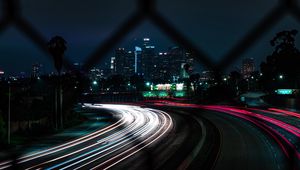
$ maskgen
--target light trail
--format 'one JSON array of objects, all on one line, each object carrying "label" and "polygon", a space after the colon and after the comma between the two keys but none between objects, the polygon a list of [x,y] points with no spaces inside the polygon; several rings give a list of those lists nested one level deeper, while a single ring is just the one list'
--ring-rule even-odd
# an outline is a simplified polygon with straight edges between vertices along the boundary
[{"label": "light trail", "polygon": [[[137,117],[135,121],[137,122],[133,122],[130,127],[129,125],[126,129],[122,130],[116,134],[113,134],[114,138],[109,136],[110,139],[109,140],[113,139],[113,145],[107,148],[103,147],[98,148],[91,151],[92,152],[85,153],[75,158],[62,163],[49,168],[47,169],[53,169],[61,166],[71,162],[75,162],[71,164],[59,169],[64,169],[69,168],[80,163],[89,159],[93,157],[97,156],[101,154],[101,158],[109,154],[110,154],[110,152],[102,155],[102,153],[103,153],[110,150],[110,149],[114,149],[113,151],[120,149],[115,147],[122,145],[121,147],[123,147],[126,143],[128,139],[125,138],[127,138],[126,133],[130,132],[132,129],[138,129],[138,132],[136,134],[140,132],[141,131],[143,132],[145,128],[143,127],[139,129],[138,128],[144,124],[145,122],[145,120],[140,117]],[[108,141],[106,140],[105,139],[100,142],[98,140],[96,144],[96,145],[100,145],[97,143],[102,143],[102,142],[103,141]],[[87,156],[91,154],[94,154],[90,156]]]},{"label": "light trail", "polygon": [[279,113],[277,112],[281,113],[291,116],[293,116],[297,118],[300,118],[300,114],[295,112],[285,110],[274,108],[270,108],[267,110],[270,110]]},{"label": "light trail", "polygon": [[[274,125],[275,125],[289,133],[296,136],[299,140],[299,134],[300,130],[298,128],[283,122],[276,119],[272,118],[259,114],[236,108],[224,106],[200,106],[206,109],[212,110],[229,114],[234,116],[239,117],[250,122],[254,124],[268,133],[272,135],[269,135],[277,142],[287,157],[292,159],[293,156],[296,156],[297,159],[300,160],[300,154],[295,145],[284,135],[279,131],[273,128],[266,123],[270,123]],[[276,137],[279,136],[294,152],[292,153],[293,155],[286,150],[290,150],[285,147],[285,145]],[[274,136],[273,134],[277,135],[278,136]],[[257,118],[255,119],[252,118]]]},{"label": "light trail", "polygon": [[[278,144],[287,157],[291,159],[296,158],[299,162],[300,158],[300,153],[299,148],[297,144],[300,139],[300,128],[283,119],[287,116],[291,116],[299,118],[300,113],[297,113],[280,109],[272,108],[266,110],[250,108],[244,108],[232,106],[216,105],[207,106],[203,105],[191,104],[179,103],[167,101],[162,100],[154,103],[153,104],[157,106],[167,106],[184,107],[201,109],[208,110],[216,111],[220,113],[224,113],[240,118],[244,120],[252,123],[264,131],[272,137]],[[282,119],[278,118],[274,118],[263,114],[252,112],[253,111],[264,112],[282,117]],[[296,139],[293,140],[286,136],[291,135]]]},{"label": "light trail", "polygon": [[[115,123],[103,129],[94,132],[77,139],[65,143],[48,149],[28,154],[17,159],[18,165],[24,169],[72,169],[100,167],[112,167],[123,161],[136,153],[141,151],[148,146],[162,139],[173,127],[173,122],[170,116],[165,112],[153,109],[142,108],[138,106],[105,104],[97,105],[85,104],[84,107],[94,109],[106,109],[111,111],[119,120]],[[0,163],[0,169],[8,168],[12,161],[8,161],[6,162]]]},{"label": "light trail", "polygon": [[106,133],[115,129],[125,124],[127,120],[123,119],[125,118],[123,116],[120,120],[113,124],[109,126],[92,133],[82,137],[75,140],[70,141],[66,143],[41,151],[36,152],[31,154],[26,155],[17,159],[20,161],[17,163],[22,163],[35,159],[46,156],[50,154],[52,154],[62,150],[67,149],[74,146],[78,145],[95,138]]},{"label": "light trail", "polygon": [[[82,168],[96,162],[104,157],[114,153],[123,148],[126,148],[126,150],[117,155],[119,156],[117,157],[124,156],[128,158],[129,156],[125,154],[133,155],[134,154],[129,154],[129,152],[134,150],[135,149],[139,150],[133,152],[136,153],[152,143],[162,137],[165,133],[169,131],[173,125],[172,124],[172,120],[170,116],[166,117],[164,112],[155,110],[153,109],[143,109],[135,108],[135,111],[131,110],[131,114],[132,113],[140,114],[142,110],[147,116],[150,120],[145,124],[143,123],[144,128],[142,127],[138,128],[136,133],[135,133],[127,138],[122,139],[120,140],[113,146],[110,148],[115,148],[109,152],[105,153],[107,154],[101,154],[104,152],[99,151],[96,153],[90,156],[85,158],[84,160],[80,160],[70,165],[63,168],[61,169],[68,168],[77,169]],[[106,161],[98,166],[96,167],[102,166],[108,163],[109,162],[114,164],[112,165],[115,165],[120,162],[126,158],[122,158],[116,159],[116,157],[109,159],[109,161]],[[84,164],[77,167],[73,166],[87,160],[90,160]],[[152,138],[158,135],[159,134],[161,135],[151,141]],[[159,121],[159,116],[161,116],[164,118]],[[132,144],[136,144],[134,143],[138,143],[137,145],[131,146],[129,145]],[[144,138],[148,136],[151,136],[146,139]],[[162,132],[162,129],[166,129],[166,130]],[[128,149],[125,147],[129,146],[130,148]],[[142,146],[143,147],[139,148],[138,147],[142,145]],[[165,126],[167,126],[168,125],[167,129]],[[56,168],[58,167],[54,167],[52,168]],[[133,128],[131,131],[134,130]],[[117,161],[114,163],[112,162]]]},{"label": "light trail", "polygon": [[[111,164],[104,168],[104,169],[108,169],[123,161],[129,157],[145,148],[151,144],[157,141],[158,140],[169,131],[172,127],[173,126],[172,123],[164,123],[164,125],[168,125],[167,126],[163,132],[159,134],[159,132],[159,131],[164,129],[164,126],[161,126],[161,129],[155,133],[152,137],[155,135],[160,134],[157,137],[152,140],[151,141],[150,137],[146,140],[144,141],[148,141],[150,142],[141,147],[124,157],[120,159],[116,162],[112,164]],[[128,152],[129,152],[134,149],[138,147],[140,146],[138,145],[142,145],[141,142],[140,144],[135,146],[129,150],[125,151]],[[105,162],[91,169],[93,170],[100,167],[100,166],[105,164]],[[110,159],[112,160],[118,158],[119,155],[118,155],[113,158]],[[170,116],[167,114],[169,120],[171,121],[172,120]],[[125,154],[123,153],[122,153],[123,155]],[[105,161],[108,162],[110,161]]]},{"label": "light trail", "polygon": [[293,134],[298,137],[300,137],[300,129],[294,126],[277,119],[266,116],[265,115],[259,114],[245,110],[244,110],[237,108],[221,106],[207,106],[207,108],[216,108],[222,111],[230,111],[246,115],[252,117],[254,117],[260,119],[278,126]]}]

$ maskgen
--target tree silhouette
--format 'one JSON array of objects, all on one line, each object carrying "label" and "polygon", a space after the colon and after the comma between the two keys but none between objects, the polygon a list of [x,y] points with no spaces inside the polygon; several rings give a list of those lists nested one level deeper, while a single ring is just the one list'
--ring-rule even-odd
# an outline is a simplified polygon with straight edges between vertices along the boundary
[{"label": "tree silhouette", "polygon": [[130,79],[130,84],[134,87],[136,91],[140,91],[145,89],[144,88],[145,81],[143,77],[143,76],[135,74],[131,76]]},{"label": "tree silhouette", "polygon": [[[295,30],[292,30],[290,31],[284,31],[277,33],[275,37],[270,41],[270,45],[274,47],[274,51],[271,55],[267,57],[266,62],[261,62],[261,71],[263,75],[261,80],[264,87],[268,90],[273,90],[274,88],[278,88],[278,85],[291,88],[297,88],[299,83],[300,69],[296,69],[300,66],[300,54],[299,50],[295,47],[295,37],[299,31]],[[281,74],[284,78],[283,80],[279,80],[278,78]]]},{"label": "tree silhouette", "polygon": [[189,75],[192,74],[192,66],[189,64],[184,64],[184,69]]},{"label": "tree silhouette", "polygon": [[108,83],[109,86],[110,84],[110,90],[113,91],[120,91],[125,89],[125,81],[122,75],[116,74],[118,75],[113,75],[109,77],[107,81]]},{"label": "tree silhouette", "polygon": [[63,58],[65,52],[67,48],[66,46],[67,42],[60,36],[54,36],[56,37],[51,38],[49,42],[48,43],[48,49],[54,60],[55,67],[58,73],[60,74],[62,68]]},{"label": "tree silhouette", "polygon": [[[55,67],[59,75],[58,79],[58,90],[59,91],[55,90],[56,95],[57,93],[58,92],[58,99],[55,94],[55,101],[58,105],[59,106],[60,118],[60,125],[62,129],[63,127],[63,121],[62,104],[63,100],[62,93],[61,76],[61,72],[63,61],[63,57],[65,52],[67,48],[66,46],[67,42],[60,36],[56,36],[52,38],[51,38],[47,45],[48,45],[48,49],[54,60]],[[57,114],[57,108],[55,108],[56,116]]]},{"label": "tree silhouette", "polygon": [[229,77],[230,75],[230,79],[227,81],[229,81],[229,85],[231,88],[235,93],[235,95],[239,95],[240,89],[240,83],[242,79],[242,75],[237,71],[232,71],[231,73],[230,71]]}]

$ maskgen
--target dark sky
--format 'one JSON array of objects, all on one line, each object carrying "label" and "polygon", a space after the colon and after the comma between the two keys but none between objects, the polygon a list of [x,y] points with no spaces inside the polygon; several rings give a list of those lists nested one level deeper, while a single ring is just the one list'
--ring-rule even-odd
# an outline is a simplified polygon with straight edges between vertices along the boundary
[{"label": "dark sky", "polygon": [[[83,62],[86,57],[101,43],[127,18],[136,10],[135,0],[56,0],[22,0],[22,13],[25,18],[48,39],[55,35],[61,35],[68,41],[68,49],[65,55],[75,62]],[[158,0],[158,9],[162,15],[170,20],[170,22],[188,38],[212,57],[214,61],[219,61],[224,54],[234,45],[266,14],[277,4],[277,0],[212,0],[208,1],[194,0]],[[10,28],[0,34],[0,68],[8,73],[16,73],[22,71],[30,72],[31,65],[36,62],[44,64],[47,71],[53,70],[52,63],[49,59],[26,38],[13,27],[8,27]],[[132,32],[121,42],[116,47],[134,48],[135,43],[134,39],[141,39],[144,37],[150,37],[159,50],[164,50],[175,44],[150,22],[145,20],[137,29]],[[254,46],[242,57],[252,57],[256,59],[259,64],[266,56],[272,52],[272,48],[269,44],[269,40],[279,31],[293,29],[299,29],[299,25],[294,18],[288,16],[284,18]],[[105,57],[113,56],[113,51]],[[238,66],[240,59],[236,64],[231,67]],[[300,34],[297,39],[300,43]]]}]

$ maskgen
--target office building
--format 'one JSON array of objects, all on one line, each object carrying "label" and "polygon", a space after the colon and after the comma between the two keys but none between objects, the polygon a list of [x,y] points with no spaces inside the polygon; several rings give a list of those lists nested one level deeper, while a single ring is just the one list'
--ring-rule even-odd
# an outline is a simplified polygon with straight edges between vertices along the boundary
[{"label": "office building", "polygon": [[37,63],[32,65],[32,70],[31,77],[33,78],[37,78],[41,76],[43,71],[42,72],[43,66],[44,65]]},{"label": "office building", "polygon": [[255,68],[254,59],[252,58],[246,58],[244,59],[243,59],[241,68],[241,72],[243,76],[243,78],[247,79],[248,78],[251,76],[251,72],[252,74],[255,70]]}]

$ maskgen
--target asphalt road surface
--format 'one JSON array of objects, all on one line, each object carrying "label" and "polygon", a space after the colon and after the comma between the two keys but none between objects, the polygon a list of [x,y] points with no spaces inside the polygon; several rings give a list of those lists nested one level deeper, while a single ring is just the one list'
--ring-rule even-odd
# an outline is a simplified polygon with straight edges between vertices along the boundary
[{"label": "asphalt road surface", "polygon": [[280,170],[299,169],[299,142],[300,132],[299,113],[275,108],[261,109],[215,105],[209,106],[190,104],[177,103],[166,101],[143,103],[144,106],[101,104],[85,104],[85,109],[104,110],[109,110],[117,121],[110,125],[83,136],[50,148],[26,154],[15,160],[0,161],[0,170],[17,168],[24,169],[145,169],[185,169],[248,170]]},{"label": "asphalt road surface", "polygon": [[85,107],[96,109],[107,109],[112,111],[119,120],[115,123],[105,128],[71,141],[45,150],[27,154],[17,159],[14,166],[12,160],[5,161],[0,164],[0,169],[12,168],[29,169],[99,169],[106,169],[111,168],[131,156],[141,151],[151,144],[161,139],[172,129],[173,125],[171,117],[166,113],[158,110],[134,106],[116,105],[86,105]]}]

